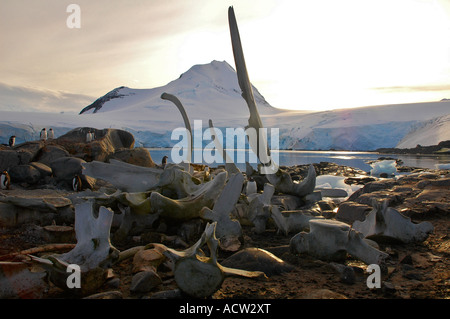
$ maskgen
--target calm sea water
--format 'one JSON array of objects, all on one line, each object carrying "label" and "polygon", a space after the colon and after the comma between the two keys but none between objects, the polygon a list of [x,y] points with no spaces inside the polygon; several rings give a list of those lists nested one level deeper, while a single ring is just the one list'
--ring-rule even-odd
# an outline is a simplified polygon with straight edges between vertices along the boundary
[{"label": "calm sea water", "polygon": [[[436,164],[450,164],[450,155],[408,155],[386,154],[381,154],[373,152],[357,152],[335,151],[287,151],[281,150],[273,154],[278,156],[278,164],[287,166],[309,164],[323,162],[329,162],[361,169],[365,171],[370,171],[371,167],[367,162],[376,160],[382,157],[389,157],[402,160],[405,166],[427,168],[434,169]],[[173,162],[171,154],[172,148],[148,148],[154,163],[161,163],[163,156],[169,156],[168,162]],[[248,150],[238,150],[234,152],[234,160],[245,158],[252,166],[256,168],[257,164],[248,160],[251,158]],[[194,150],[194,158],[203,158],[201,148]],[[238,169],[245,170],[245,160],[244,163],[237,163]],[[215,167],[223,163],[208,164],[208,166]],[[205,161],[202,161],[201,164],[207,164]],[[233,153],[229,151],[230,157]]]}]

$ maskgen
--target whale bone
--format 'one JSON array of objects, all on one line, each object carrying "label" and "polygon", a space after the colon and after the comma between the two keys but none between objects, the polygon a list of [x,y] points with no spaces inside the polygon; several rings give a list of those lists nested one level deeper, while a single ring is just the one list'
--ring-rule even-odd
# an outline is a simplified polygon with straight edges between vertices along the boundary
[{"label": "whale bone", "polygon": [[203,207],[207,207],[212,208],[217,198],[221,192],[226,182],[227,172],[223,171],[217,175],[209,182],[205,183],[196,191],[187,197],[179,199],[172,199],[157,192],[152,192],[150,199],[151,213],[156,213],[165,218],[180,221],[185,221],[194,218],[200,217],[200,212]]},{"label": "whale bone", "polygon": [[217,222],[215,233],[219,240],[219,245],[222,249],[230,251],[235,251],[240,248],[240,243],[239,239],[242,235],[242,229],[239,221],[230,217],[231,213],[233,212],[240,197],[244,180],[244,176],[240,173],[238,174],[233,174],[229,179],[223,190],[216,201],[212,210],[205,206],[200,213],[202,218],[211,221]]},{"label": "whale bone", "polygon": [[[181,291],[195,298],[205,298],[211,296],[219,289],[226,278],[232,276],[239,276],[248,278],[267,279],[266,275],[262,272],[258,271],[249,271],[238,269],[225,267],[219,264],[217,259],[218,241],[215,235],[215,231],[217,222],[207,224],[201,237],[194,245],[183,251],[177,251],[160,244],[155,244],[164,250],[163,254],[172,261],[174,277],[177,284]],[[206,243],[211,255],[207,258],[201,248]]]},{"label": "whale bone", "polygon": [[102,206],[99,210],[98,217],[94,217],[93,201],[86,202],[75,205],[75,228],[77,243],[75,247],[70,251],[66,253],[58,255],[53,255],[43,258],[34,256],[30,256],[34,262],[40,263],[49,274],[50,281],[60,288],[64,289],[68,289],[67,278],[72,273],[67,271],[70,265],[78,265],[81,273],[81,284],[79,289],[72,290],[77,293],[86,294],[94,291],[100,287],[105,282],[108,270],[119,257],[119,251],[110,243],[110,230],[114,213],[109,209]]},{"label": "whale bone", "polygon": [[376,249],[363,239],[363,235],[350,227],[349,225],[335,220],[321,219],[314,219],[309,221],[310,227],[309,233],[301,232],[292,237],[290,241],[290,247],[292,252],[297,253],[306,253],[315,256],[320,259],[329,260],[340,260],[345,259],[347,253],[367,264],[382,264],[389,255]]},{"label": "whale bone", "polygon": [[422,242],[425,240],[434,229],[433,225],[429,222],[425,221],[417,224],[412,222],[411,219],[403,215],[395,209],[391,207],[387,207],[390,201],[386,200],[380,203],[375,199],[373,199],[372,204],[373,209],[371,210],[363,221],[355,221],[352,227],[363,234],[367,238],[375,240],[388,240],[399,241],[403,243]]}]

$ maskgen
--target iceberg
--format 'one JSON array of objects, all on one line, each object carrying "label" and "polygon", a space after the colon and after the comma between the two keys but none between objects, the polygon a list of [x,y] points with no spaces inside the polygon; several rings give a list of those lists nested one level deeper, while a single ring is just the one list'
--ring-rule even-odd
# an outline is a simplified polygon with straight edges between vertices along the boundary
[{"label": "iceberg", "polygon": [[383,160],[378,162],[372,163],[369,165],[373,168],[370,171],[370,172],[372,176],[379,176],[382,174],[386,174],[389,176],[394,175],[397,171],[396,165],[396,161],[394,160]]}]

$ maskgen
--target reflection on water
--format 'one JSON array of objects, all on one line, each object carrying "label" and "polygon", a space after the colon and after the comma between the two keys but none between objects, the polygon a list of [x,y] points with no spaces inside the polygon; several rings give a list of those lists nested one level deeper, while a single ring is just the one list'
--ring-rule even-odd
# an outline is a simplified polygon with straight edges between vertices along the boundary
[{"label": "reflection on water", "polygon": [[[371,167],[367,162],[373,161],[383,157],[390,157],[396,159],[402,160],[404,166],[427,168],[434,169],[436,164],[446,164],[450,163],[450,155],[408,155],[386,154],[381,154],[373,152],[323,151],[295,151],[282,150],[278,151],[273,151],[274,157],[278,156],[279,165],[284,166],[302,165],[307,164],[323,162],[331,162],[360,169],[369,172]],[[150,153],[154,162],[159,164],[165,155],[169,156],[169,162],[173,162],[171,159],[171,153],[172,149],[168,148],[164,149],[154,148],[149,148]],[[247,160],[254,158],[254,156],[249,156],[249,150],[238,150],[234,152],[234,160],[240,159],[241,162],[244,157]],[[194,158],[202,158],[202,150],[197,148],[194,152]],[[237,163],[238,168],[245,171],[245,162],[243,163]],[[214,167],[224,163],[213,163],[208,166]],[[254,168],[257,164],[250,161]],[[231,157],[232,152],[228,152]],[[208,164],[204,162],[201,164]]]}]

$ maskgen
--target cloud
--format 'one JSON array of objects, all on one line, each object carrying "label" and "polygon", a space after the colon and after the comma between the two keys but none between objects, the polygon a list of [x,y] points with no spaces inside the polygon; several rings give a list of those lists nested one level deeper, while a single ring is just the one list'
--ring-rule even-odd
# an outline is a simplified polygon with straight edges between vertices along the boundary
[{"label": "cloud", "polygon": [[37,112],[79,112],[83,108],[93,102],[96,98],[90,96],[60,91],[56,91],[45,89],[34,88],[6,85],[8,84],[0,83],[0,96],[2,97],[0,100],[0,110],[4,111]]},{"label": "cloud", "polygon": [[385,93],[393,93],[414,92],[428,92],[432,91],[435,92],[446,91],[450,91],[450,85],[446,85],[439,84],[435,85],[427,85],[405,86],[399,86],[381,87],[377,87],[372,89],[378,91],[382,91]]}]

